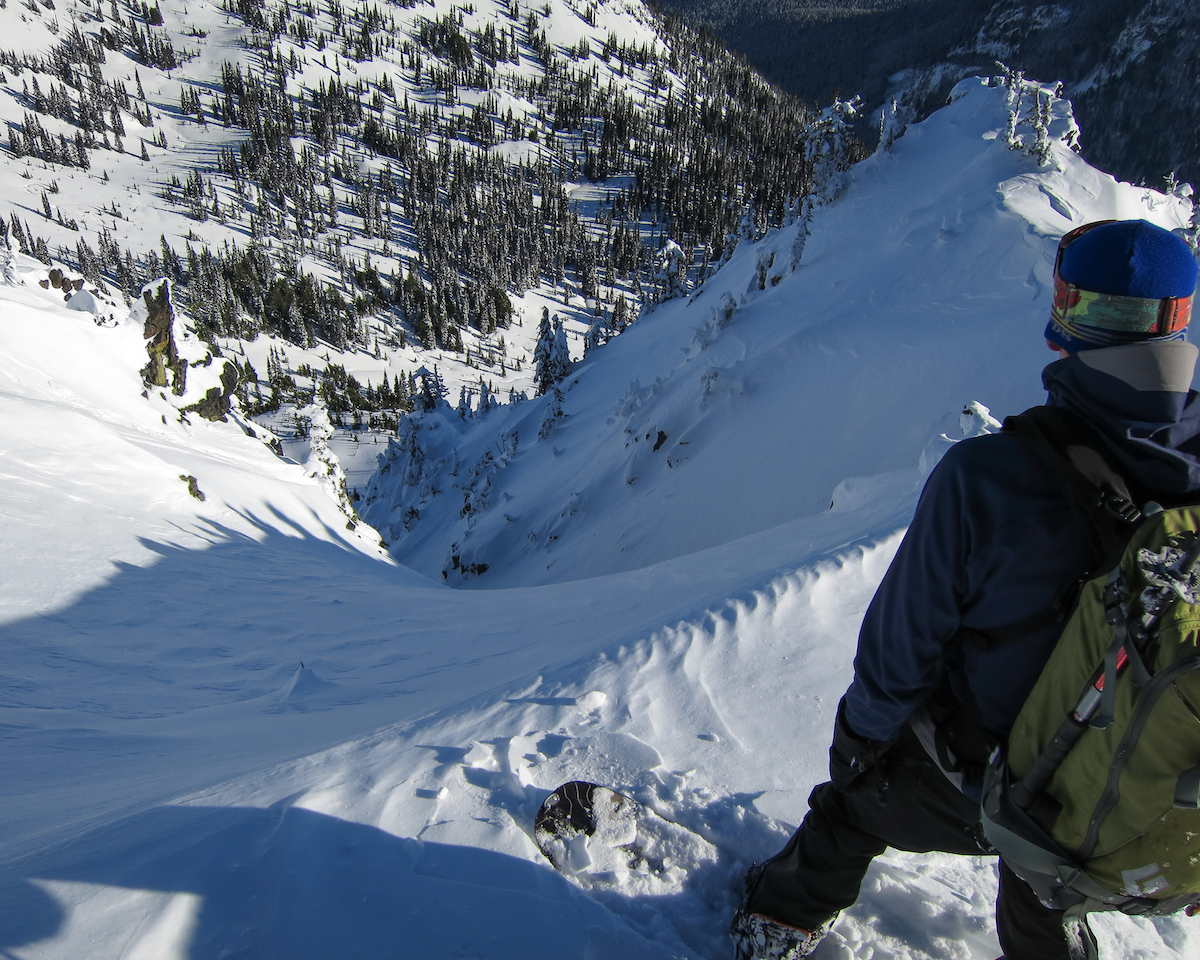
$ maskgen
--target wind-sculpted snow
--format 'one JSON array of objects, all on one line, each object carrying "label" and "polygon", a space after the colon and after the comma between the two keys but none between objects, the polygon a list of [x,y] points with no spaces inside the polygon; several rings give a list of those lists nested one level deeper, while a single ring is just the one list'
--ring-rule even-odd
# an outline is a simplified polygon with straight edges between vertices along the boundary
[{"label": "wind-sculpted snow", "polygon": [[[0,877],[4,905],[23,908],[0,923],[0,945],[26,956],[110,956],[107,941],[135,956],[391,956],[398,942],[419,956],[535,957],[609,955],[628,957],[727,957],[723,930],[746,865],[776,850],[803,812],[807,790],[824,776],[827,731],[848,674],[853,625],[897,544],[895,538],[765,581],[762,588],[632,640],[438,713],[130,815],[10,866]],[[891,851],[872,867],[861,902],[841,919],[821,957],[990,958],[998,951],[989,921],[995,890],[994,865],[986,858],[921,857]],[[534,813],[554,786],[579,777],[610,784],[650,807],[672,831],[658,872],[586,873],[569,882],[549,868],[531,840]],[[1100,925],[1108,957],[1190,943],[1183,920],[1117,921]],[[101,938],[100,948],[81,952],[76,929]]]},{"label": "wind-sculpted snow", "polygon": [[[392,548],[346,512],[332,443],[319,431],[309,464],[283,460],[235,410],[227,422],[201,420],[143,384],[144,330],[114,303],[104,326],[63,305],[42,264],[18,255],[12,284],[0,287],[0,739],[0,953],[23,960],[98,958],[596,957],[729,959],[725,929],[746,865],[775,851],[803,815],[809,789],[824,778],[834,708],[849,679],[859,619],[899,543],[924,479],[948,445],[1035,401],[1051,258],[1058,232],[1087,218],[1139,215],[1182,228],[1183,201],[1110,181],[1057,145],[1046,165],[1007,145],[1006,91],[972,82],[951,106],[857,169],[843,196],[815,212],[798,266],[794,229],[742,246],[705,289],[659,309],[577,367],[558,398],[497,408],[469,423],[443,410],[406,428],[366,510]],[[818,960],[991,960],[1000,952],[989,920],[996,879],[992,860],[887,852],[817,955]],[[575,778],[601,781],[653,809],[655,864],[557,874],[532,842],[534,813],[556,785]],[[1097,920],[1104,960],[1197,953],[1200,939],[1186,919]]]}]

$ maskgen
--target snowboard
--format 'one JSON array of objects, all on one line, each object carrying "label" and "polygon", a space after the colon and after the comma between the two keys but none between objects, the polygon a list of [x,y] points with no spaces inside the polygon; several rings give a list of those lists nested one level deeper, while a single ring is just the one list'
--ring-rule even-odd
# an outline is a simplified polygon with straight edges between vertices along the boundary
[{"label": "snowboard", "polygon": [[[534,836],[537,847],[558,871],[568,875],[589,874],[615,869],[630,869],[649,860],[638,843],[639,820],[649,813],[641,804],[605,786],[585,781],[572,781],[560,785],[545,799],[535,818]],[[648,866],[662,868],[651,861]]]}]

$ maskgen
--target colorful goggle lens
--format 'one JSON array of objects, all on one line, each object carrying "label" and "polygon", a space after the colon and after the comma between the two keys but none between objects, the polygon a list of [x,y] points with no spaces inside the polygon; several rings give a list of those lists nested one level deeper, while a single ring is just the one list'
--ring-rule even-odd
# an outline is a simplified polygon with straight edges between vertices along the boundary
[{"label": "colorful goggle lens", "polygon": [[1124,333],[1142,333],[1163,336],[1178,332],[1190,324],[1193,297],[1153,299],[1117,296],[1084,290],[1064,280],[1055,274],[1053,316],[1058,321],[1068,320],[1076,323]]}]

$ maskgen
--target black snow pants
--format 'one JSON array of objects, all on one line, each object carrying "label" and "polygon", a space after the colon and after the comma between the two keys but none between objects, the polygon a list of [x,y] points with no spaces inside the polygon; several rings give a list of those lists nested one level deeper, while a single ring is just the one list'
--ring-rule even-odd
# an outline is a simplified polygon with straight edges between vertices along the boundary
[{"label": "black snow pants", "polygon": [[[903,851],[980,855],[992,852],[981,830],[978,804],[957,790],[930,759],[907,725],[899,741],[886,753],[875,770],[869,771],[847,791],[839,791],[829,782],[815,787],[809,799],[810,811],[782,851],[768,861],[749,899],[749,910],[803,929],[812,929],[855,902],[871,861],[889,846]],[[997,929],[1006,960],[1068,960],[1069,952],[1062,925],[1062,912],[1044,908],[1024,882],[1001,863],[999,894],[996,909]]]}]

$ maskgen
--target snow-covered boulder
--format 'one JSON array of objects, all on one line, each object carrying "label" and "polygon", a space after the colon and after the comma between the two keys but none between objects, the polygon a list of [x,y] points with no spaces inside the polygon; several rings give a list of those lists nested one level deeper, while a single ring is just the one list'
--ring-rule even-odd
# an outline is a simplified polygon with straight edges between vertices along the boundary
[{"label": "snow-covered boulder", "polygon": [[95,296],[89,290],[83,289],[71,295],[67,301],[67,307],[72,310],[89,313],[96,315],[99,311],[99,304]]}]

